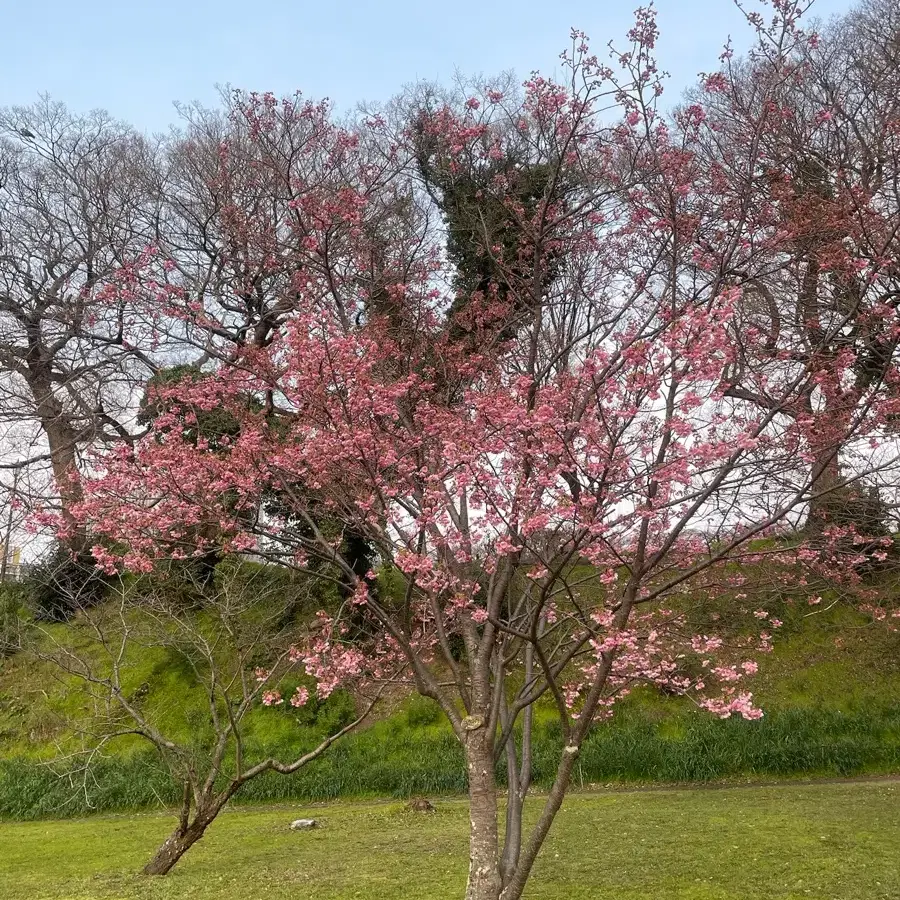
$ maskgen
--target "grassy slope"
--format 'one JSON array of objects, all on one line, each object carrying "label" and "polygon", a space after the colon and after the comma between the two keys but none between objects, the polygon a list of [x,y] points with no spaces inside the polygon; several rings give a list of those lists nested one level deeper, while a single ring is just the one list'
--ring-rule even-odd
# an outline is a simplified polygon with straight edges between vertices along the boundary
[{"label": "grassy slope", "polygon": [[[896,900],[900,895],[900,824],[896,815],[900,786],[872,783],[571,796],[567,801],[537,867],[527,897],[531,900],[783,900]],[[133,874],[171,827],[171,819],[161,815],[105,817],[49,823],[0,824],[0,895],[8,900],[272,900],[311,896],[321,900],[378,897],[387,900],[442,900],[463,895],[466,861],[466,807],[461,801],[444,801],[433,814],[409,813],[398,804],[235,810],[220,817],[205,838],[167,879],[150,880]],[[294,816],[313,813],[323,824],[317,831],[291,833],[286,826]]]},{"label": "grassy slope", "polygon": [[[786,621],[771,657],[764,657],[752,687],[768,714],[761,722],[719,721],[692,708],[689,703],[642,689],[624,701],[611,725],[599,725],[584,752],[575,779],[581,785],[619,781],[698,781],[731,778],[900,772],[900,636],[878,626],[867,625],[840,607],[822,611],[804,604],[784,606],[775,601],[771,610]],[[176,801],[175,792],[155,761],[132,739],[123,740],[116,757],[100,772],[89,803],[36,761],[73,747],[77,739],[64,726],[65,719],[79,715],[84,699],[47,669],[15,656],[0,663],[0,761],[0,816],[28,817],[153,807]],[[336,746],[319,763],[291,778],[267,777],[248,786],[238,799],[246,802],[450,794],[465,790],[464,770],[457,745],[437,710],[428,702],[412,698],[385,720]],[[190,691],[185,671],[164,658],[146,654],[130,662],[131,689],[146,683],[152,686],[143,701],[152,719],[175,731],[196,727],[202,700]],[[299,724],[289,707],[255,710],[251,724],[250,742],[287,756],[312,740],[319,729]],[[538,785],[549,780],[558,748],[550,711],[539,711],[539,736],[536,759]],[[320,713],[324,727],[341,712],[339,699]]]}]

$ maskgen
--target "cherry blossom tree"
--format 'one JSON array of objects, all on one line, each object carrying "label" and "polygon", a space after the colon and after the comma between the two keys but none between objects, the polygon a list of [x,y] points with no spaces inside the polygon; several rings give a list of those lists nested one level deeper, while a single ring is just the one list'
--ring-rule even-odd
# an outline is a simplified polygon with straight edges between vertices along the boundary
[{"label": "cherry blossom tree", "polygon": [[[246,550],[354,588],[339,609],[322,617],[332,647],[354,648],[353,661],[386,642],[401,656],[415,690],[439,703],[465,753],[471,813],[468,900],[518,900],[568,787],[587,734],[635,684],[648,682],[690,697],[715,715],[761,716],[743,682],[773,638],[737,597],[720,635],[691,627],[691,585],[754,553],[752,539],[777,533],[819,494],[822,445],[881,441],[895,406],[896,366],[852,389],[854,357],[815,343],[815,330],[784,329],[777,353],[751,351],[760,336],[738,327],[746,268],[796,246],[797,232],[756,192],[758,158],[750,154],[717,166],[704,154],[706,108],[691,107],[676,128],[657,109],[662,88],[653,55],[657,32],[653,11],[643,9],[611,68],[593,55],[583,34],[574,32],[561,83],[533,75],[519,96],[488,87],[461,102],[419,108],[403,130],[377,115],[339,129],[322,106],[264,95],[238,98],[258,180],[292,189],[284,205],[232,203],[214,219],[223,235],[237,234],[248,262],[223,278],[220,295],[243,296],[247,272],[278,272],[268,299],[280,311],[263,341],[234,341],[210,358],[205,374],[156,391],[163,411],[136,446],[101,456],[77,515],[101,540],[93,550],[99,566],[149,571],[162,556]],[[224,339],[222,304],[198,302],[163,253],[129,284],[130,302],[166,309],[214,343]],[[555,709],[562,737],[555,778],[530,827],[522,817],[531,782],[533,709],[540,702]],[[783,70],[811,38],[798,28],[795,3],[778,1],[775,26],[758,26],[758,79]],[[228,411],[240,427],[211,444],[167,407]],[[376,549],[378,566],[362,574],[345,558],[343,539],[352,530]],[[895,335],[897,314],[874,295],[866,307]],[[501,842],[496,765],[505,765],[509,787]],[[860,271],[857,243],[833,249],[841,269]],[[859,196],[872,227],[889,227],[874,197]],[[286,157],[275,153],[300,124],[308,138]],[[759,103],[752,134],[769,135],[769,104]],[[839,395],[839,411],[824,428],[822,396]],[[719,99],[715,74],[703,83]]]}]

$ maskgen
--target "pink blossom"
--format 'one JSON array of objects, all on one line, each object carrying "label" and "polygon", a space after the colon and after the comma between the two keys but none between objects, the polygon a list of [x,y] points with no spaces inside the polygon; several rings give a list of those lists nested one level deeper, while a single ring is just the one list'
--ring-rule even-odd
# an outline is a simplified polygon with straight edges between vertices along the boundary
[{"label": "pink blossom", "polygon": [[296,707],[304,706],[308,701],[310,696],[308,689],[302,686],[298,686],[289,701],[291,706]]}]

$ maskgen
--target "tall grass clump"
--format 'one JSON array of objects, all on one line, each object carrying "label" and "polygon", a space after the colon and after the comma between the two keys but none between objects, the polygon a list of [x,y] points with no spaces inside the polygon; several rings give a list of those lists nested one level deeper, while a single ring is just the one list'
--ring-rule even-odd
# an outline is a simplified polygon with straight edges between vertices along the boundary
[{"label": "tall grass clump", "polygon": [[[738,778],[839,777],[900,771],[900,705],[887,704],[847,712],[831,709],[803,708],[774,710],[759,721],[721,720],[690,711],[654,724],[636,710],[625,710],[608,725],[598,728],[585,744],[575,774],[575,785],[707,782]],[[328,754],[291,776],[267,775],[247,784],[235,800],[246,803],[313,802],[338,799],[397,798],[459,794],[466,790],[465,766],[458,744],[448,727],[418,699],[404,710],[335,745]],[[170,806],[178,802],[177,790],[152,753],[142,753],[102,760],[89,774],[53,769],[40,762],[22,758],[0,762],[0,817],[21,819],[83,815],[93,811],[124,811]],[[551,724],[538,725],[534,753],[535,783],[544,789],[550,785],[561,746],[559,731]],[[505,781],[503,764],[498,766],[498,779]]]}]

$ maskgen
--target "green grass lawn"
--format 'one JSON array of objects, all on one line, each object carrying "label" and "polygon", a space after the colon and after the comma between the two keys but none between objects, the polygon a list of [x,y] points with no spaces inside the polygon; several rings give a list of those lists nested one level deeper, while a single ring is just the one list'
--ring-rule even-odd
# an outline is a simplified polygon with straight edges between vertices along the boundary
[{"label": "green grass lawn", "polygon": [[[762,900],[898,900],[900,896],[900,784],[870,782],[700,790],[575,795],[567,800],[538,865],[527,897],[535,900]],[[0,823],[0,896],[6,900],[280,900],[357,898],[447,900],[462,896],[466,866],[466,805],[460,800],[438,801],[435,814],[407,812],[401,804],[335,804],[316,807],[240,808],[224,814],[167,879],[149,879],[134,874],[173,825],[171,815],[100,816],[79,820]],[[287,829],[291,818],[312,814],[323,824],[319,830],[294,833]]]}]

